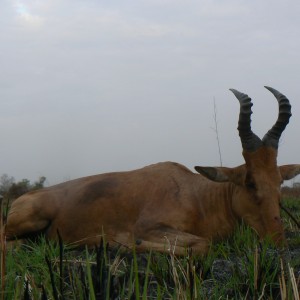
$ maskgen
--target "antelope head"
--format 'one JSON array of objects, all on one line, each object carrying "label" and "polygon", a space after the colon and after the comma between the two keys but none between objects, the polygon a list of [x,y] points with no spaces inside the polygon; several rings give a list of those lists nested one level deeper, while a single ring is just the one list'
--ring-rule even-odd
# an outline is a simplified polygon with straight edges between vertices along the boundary
[{"label": "antelope head", "polygon": [[261,139],[251,131],[251,125],[252,103],[248,95],[241,93],[236,90],[232,89],[231,90],[240,102],[240,110],[238,128],[243,150],[243,155],[245,162],[242,173],[239,176],[238,183],[241,187],[238,191],[233,200],[233,207],[234,211],[256,230],[260,237],[270,236],[277,244],[281,244],[284,240],[284,232],[280,214],[280,204],[281,196],[280,189],[283,181],[292,178],[295,174],[296,170],[293,165],[277,167],[277,157],[279,141],[281,135],[288,123],[291,116],[291,106],[288,99],[282,94],[273,88],[265,87],[274,95],[278,102],[279,106],[279,114],[276,122],[270,130]]}]

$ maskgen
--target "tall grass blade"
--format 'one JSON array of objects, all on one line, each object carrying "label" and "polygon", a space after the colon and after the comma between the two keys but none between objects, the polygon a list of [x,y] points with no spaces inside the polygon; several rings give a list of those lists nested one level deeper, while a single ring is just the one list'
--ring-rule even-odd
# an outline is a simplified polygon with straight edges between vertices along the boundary
[{"label": "tall grass blade", "polygon": [[25,287],[23,299],[26,300],[31,300],[29,289],[29,282],[27,279],[25,282]]},{"label": "tall grass blade", "polygon": [[152,251],[151,250],[147,258],[147,264],[145,272],[145,278],[143,290],[143,294],[142,299],[147,299],[147,294],[149,277],[150,267]]},{"label": "tall grass blade", "polygon": [[4,300],[5,283],[5,279],[6,261],[6,244],[4,226],[3,199],[1,199],[0,208],[0,241],[1,261],[1,300]]},{"label": "tall grass blade", "polygon": [[60,293],[61,299],[64,299],[64,293],[63,272],[63,262],[64,250],[63,241],[59,232],[59,230],[57,230],[58,239],[59,243],[59,269],[60,277],[59,275],[60,289]]},{"label": "tall grass blade", "polygon": [[47,294],[45,288],[43,284],[41,288],[42,288],[42,291],[41,300],[48,300]]},{"label": "tall grass blade", "polygon": [[46,255],[45,260],[48,267],[51,283],[53,294],[53,296],[55,300],[59,300],[59,298],[55,283],[54,275],[50,259],[49,259],[48,255]]},{"label": "tall grass blade", "polygon": [[281,273],[279,277],[279,281],[280,289],[281,299],[287,299],[287,289],[285,279],[285,274],[283,260],[281,259],[280,258]]},{"label": "tall grass blade", "polygon": [[139,280],[138,267],[136,251],[137,250],[133,249],[133,256],[134,276],[135,295],[135,297],[137,300],[140,299],[140,287]]},{"label": "tall grass blade", "polygon": [[290,277],[293,291],[294,298],[295,300],[299,300],[299,293],[296,280],[294,273],[294,271],[292,267],[288,264],[289,272]]},{"label": "tall grass blade", "polygon": [[88,249],[86,246],[86,262],[87,276],[89,291],[89,299],[92,300],[96,300],[94,288],[92,277],[91,265],[90,262]]}]

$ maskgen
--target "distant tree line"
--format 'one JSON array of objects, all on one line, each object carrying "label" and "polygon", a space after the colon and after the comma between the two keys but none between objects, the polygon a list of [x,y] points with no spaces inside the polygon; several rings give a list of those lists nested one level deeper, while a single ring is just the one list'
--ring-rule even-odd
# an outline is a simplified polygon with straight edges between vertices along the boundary
[{"label": "distant tree line", "polygon": [[294,183],[292,187],[287,186],[283,186],[281,189],[282,197],[287,198],[296,198],[300,199],[300,187],[299,183]]},{"label": "distant tree line", "polygon": [[32,183],[27,179],[23,179],[20,181],[16,182],[15,178],[10,176],[6,174],[3,174],[0,178],[0,197],[6,199],[13,200],[30,191],[37,190],[43,188],[46,180],[46,177],[42,176],[36,181]]}]

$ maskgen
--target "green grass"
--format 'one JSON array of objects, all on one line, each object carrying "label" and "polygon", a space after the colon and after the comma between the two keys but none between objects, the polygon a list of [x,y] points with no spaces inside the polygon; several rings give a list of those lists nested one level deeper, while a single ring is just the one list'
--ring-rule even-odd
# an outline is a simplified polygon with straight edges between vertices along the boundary
[{"label": "green grass", "polygon": [[[124,253],[116,249],[108,250],[105,243],[92,250],[84,249],[80,251],[66,247],[63,243],[51,243],[42,238],[37,242],[15,247],[2,254],[2,268],[5,260],[5,270],[1,276],[1,286],[6,286],[1,295],[2,299],[117,299],[183,299],[284,299],[297,299],[295,295],[299,292],[300,270],[300,231],[287,214],[282,213],[289,243],[289,251],[282,252],[278,250],[269,242],[260,243],[252,229],[244,225],[240,226],[229,240],[212,245],[209,254],[205,256],[196,256],[188,251],[186,256],[178,258],[170,255],[151,252],[143,254],[129,253]],[[285,199],[284,204],[299,221],[300,211],[300,201],[295,199]]]}]

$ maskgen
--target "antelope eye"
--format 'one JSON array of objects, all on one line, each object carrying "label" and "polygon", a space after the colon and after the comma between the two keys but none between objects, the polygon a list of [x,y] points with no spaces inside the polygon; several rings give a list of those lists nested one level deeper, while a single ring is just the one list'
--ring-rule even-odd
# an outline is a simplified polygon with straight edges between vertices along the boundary
[{"label": "antelope eye", "polygon": [[255,183],[251,181],[252,182],[247,182],[246,185],[247,188],[252,189],[256,189],[256,187]]}]

